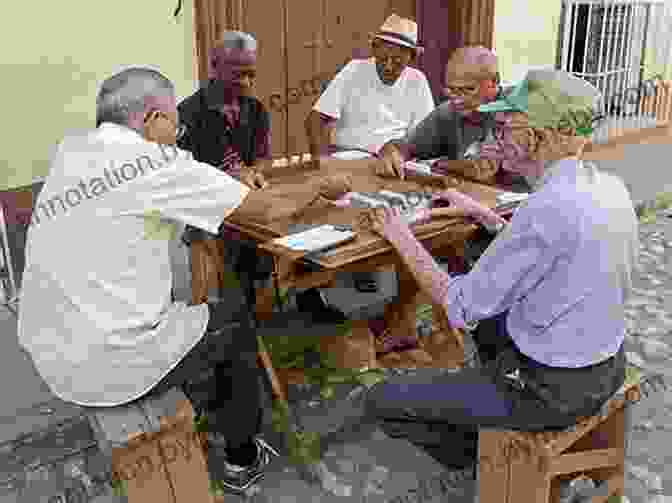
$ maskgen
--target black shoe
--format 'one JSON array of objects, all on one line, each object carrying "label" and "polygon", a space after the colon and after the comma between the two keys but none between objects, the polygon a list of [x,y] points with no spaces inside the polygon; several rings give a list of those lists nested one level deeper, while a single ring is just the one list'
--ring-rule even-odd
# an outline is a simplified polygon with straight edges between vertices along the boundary
[{"label": "black shoe", "polygon": [[239,466],[228,462],[222,447],[216,441],[208,440],[209,445],[208,450],[208,460],[209,470],[215,487],[219,486],[223,489],[240,493],[244,492],[263,477],[265,469],[274,457],[280,454],[261,438],[255,437],[254,441],[257,448],[257,457],[253,463],[248,466]]},{"label": "black shoe", "polygon": [[312,288],[296,295],[296,301],[299,312],[303,313],[310,314],[314,323],[323,324],[334,324],[343,323],[348,320],[344,313],[325,302],[317,289]]}]

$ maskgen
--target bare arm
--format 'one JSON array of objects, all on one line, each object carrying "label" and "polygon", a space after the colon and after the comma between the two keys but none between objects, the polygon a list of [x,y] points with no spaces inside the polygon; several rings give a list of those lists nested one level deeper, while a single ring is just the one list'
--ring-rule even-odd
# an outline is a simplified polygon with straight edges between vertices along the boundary
[{"label": "bare arm", "polygon": [[[251,221],[262,224],[267,224],[273,220],[287,218],[300,212],[315,202],[318,198],[322,197],[332,200],[337,199],[347,192],[351,190],[352,182],[347,175],[333,175],[322,179],[312,180],[302,185],[300,190],[292,194],[290,198],[275,196],[264,190],[250,191],[243,201],[225,220],[233,220],[237,221],[244,220]],[[289,200],[293,204],[288,204]]]},{"label": "bare arm", "polygon": [[311,156],[316,159],[324,152],[331,141],[331,135],[333,128],[333,120],[328,120],[315,110],[311,110],[304,124],[308,140]]},{"label": "bare arm", "polygon": [[225,221],[250,221],[262,224],[267,224],[274,220],[289,217],[312,204],[320,195],[318,182],[309,182],[309,187],[305,187],[301,192],[293,195],[292,200],[295,204],[287,204],[288,199],[275,196],[263,190],[256,190],[250,191],[243,201],[229,216],[225,218]]}]

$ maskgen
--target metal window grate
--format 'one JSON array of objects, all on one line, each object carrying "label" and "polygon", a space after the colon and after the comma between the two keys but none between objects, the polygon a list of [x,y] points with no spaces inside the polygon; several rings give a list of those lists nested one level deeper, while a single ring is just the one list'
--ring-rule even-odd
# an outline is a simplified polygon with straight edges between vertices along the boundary
[{"label": "metal window grate", "polygon": [[[597,135],[609,137],[614,127],[618,129],[642,128],[652,123],[654,117],[650,111],[643,112],[643,97],[652,95],[659,90],[655,82],[647,81],[656,75],[665,73],[670,61],[670,38],[668,31],[670,16],[670,0],[563,0],[562,4],[556,61],[557,67],[587,80],[599,88],[603,96],[598,108],[606,127],[600,127]],[[596,142],[604,138],[596,137]]]}]

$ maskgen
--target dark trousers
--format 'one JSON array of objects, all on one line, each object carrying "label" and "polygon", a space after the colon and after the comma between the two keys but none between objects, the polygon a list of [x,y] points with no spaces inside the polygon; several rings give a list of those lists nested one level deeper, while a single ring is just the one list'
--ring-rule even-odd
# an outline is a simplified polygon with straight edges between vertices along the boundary
[{"label": "dark trousers", "polygon": [[[209,304],[210,318],[205,335],[174,369],[161,380],[150,392],[159,394],[173,387],[179,387],[214,368],[216,385],[207,400],[208,423],[209,431],[223,435],[227,442],[227,446],[234,449],[241,445],[248,445],[252,437],[259,433],[262,419],[261,398],[262,389],[259,369],[257,365],[257,352],[258,348],[255,330],[243,323],[238,327],[230,323],[230,314],[224,303]],[[189,390],[183,388],[187,396]]]},{"label": "dark trousers", "polygon": [[[420,369],[412,376],[397,376],[372,388],[367,398],[366,409],[367,413],[389,425],[395,425],[396,431],[409,431],[408,439],[413,441],[413,423],[438,425],[435,430],[446,433],[434,438],[444,445],[445,449],[455,449],[461,437],[469,439],[462,447],[475,455],[478,427],[530,431],[561,429],[575,424],[580,417],[592,415],[620,388],[625,378],[625,355],[622,347],[616,355],[596,365],[577,369],[549,367],[535,362],[520,353],[507,332],[505,323],[507,312],[480,323],[474,337],[483,366],[479,368],[467,368],[453,373],[432,369]],[[520,382],[505,376],[517,368],[521,377]]]}]

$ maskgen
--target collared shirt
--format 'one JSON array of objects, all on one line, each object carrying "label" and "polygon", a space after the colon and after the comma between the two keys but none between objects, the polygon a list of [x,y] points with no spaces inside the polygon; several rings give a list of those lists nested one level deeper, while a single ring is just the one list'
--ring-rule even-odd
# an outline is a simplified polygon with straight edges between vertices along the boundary
[{"label": "collared shirt", "polygon": [[463,116],[454,111],[450,102],[445,102],[436,107],[430,114],[407,134],[403,141],[408,157],[416,157],[420,159],[428,159],[442,157],[454,159],[462,159],[468,147],[473,143],[480,140],[485,133],[483,125],[472,120],[466,122]]},{"label": "collared shirt", "polygon": [[[255,98],[243,96],[231,104],[219,104],[209,86],[186,98],[178,107],[181,122],[186,126],[185,134],[179,142],[180,147],[191,152],[196,160],[209,163],[234,176],[240,175],[235,169],[242,162],[250,166],[258,160],[272,158],[270,119],[268,113],[261,102]],[[241,110],[244,106],[249,112],[246,117],[247,134],[241,134]]]},{"label": "collared shirt", "polygon": [[625,303],[632,286],[631,274],[638,255],[638,223],[630,196],[621,178],[597,171],[593,164],[568,159],[552,164],[538,184],[536,190],[516,212],[510,223],[491,245],[468,274],[451,278],[444,303],[449,320],[458,327],[508,311],[507,328],[520,351],[540,363],[558,367],[582,367],[598,363],[615,354],[623,341],[625,333]]},{"label": "collared shirt", "polygon": [[378,75],[374,59],[370,58],[365,60],[352,60],[337,74],[315,104],[313,109],[322,114],[335,119],[335,140],[338,147],[363,149],[375,153],[388,141],[402,138],[434,109],[434,100],[426,77],[421,71],[411,67],[406,67],[396,82],[392,85],[383,84]]},{"label": "collared shirt", "polygon": [[[444,102],[439,105],[422,121],[407,133],[405,138],[397,143],[405,159],[417,158],[422,159],[431,159],[442,158],[459,160],[464,159],[466,152],[473,144],[482,140],[486,134],[488,129],[483,119],[485,114],[475,112],[466,116],[454,111],[450,102]],[[519,191],[525,191],[527,188],[520,177],[502,168],[499,162],[495,176],[495,184],[506,187],[521,187]]]},{"label": "collared shirt", "polygon": [[207,305],[190,306],[171,302],[172,275],[169,250],[175,223],[188,224],[216,234],[224,218],[239,206],[249,191],[247,187],[211,166],[194,160],[190,153],[144,140],[139,134],[125,127],[105,123],[88,134],[68,137],[60,144],[37,202],[26,245],[26,266],[18,325],[18,340],[32,357],[37,370],[54,394],[64,400],[87,406],[113,406],[128,402],[143,395],[172,369],[203,336],[209,318]]}]

